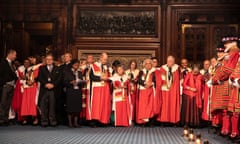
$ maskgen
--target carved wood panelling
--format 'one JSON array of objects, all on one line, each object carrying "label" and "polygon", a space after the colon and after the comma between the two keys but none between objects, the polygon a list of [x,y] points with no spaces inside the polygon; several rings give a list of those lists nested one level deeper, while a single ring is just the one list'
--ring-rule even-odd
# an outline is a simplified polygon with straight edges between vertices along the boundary
[{"label": "carved wood panelling", "polygon": [[137,63],[139,69],[143,68],[143,62],[146,58],[150,58],[155,56],[156,54],[155,50],[138,50],[138,51],[130,49],[126,50],[116,50],[102,49],[97,51],[95,50],[90,50],[78,49],[78,59],[85,58],[88,56],[86,55],[94,55],[92,56],[96,59],[94,60],[99,60],[99,57],[102,52],[107,52],[109,57],[109,58],[108,62],[110,66],[115,60],[119,60],[124,66],[125,69],[127,69],[130,61],[133,60],[135,60]]},{"label": "carved wood panelling", "polygon": [[75,39],[76,44],[83,41],[88,41],[117,42],[121,41],[130,42],[160,42],[160,28],[161,24],[160,15],[160,6],[145,5],[147,6],[137,5],[116,5],[102,6],[102,5],[80,6],[82,5],[74,5],[73,18],[73,35]]},{"label": "carved wood panelling", "polygon": [[[123,61],[126,65],[126,61],[132,59],[137,59],[137,61],[141,62],[142,59],[147,57],[149,58],[153,56],[155,56],[159,57],[159,54],[160,44],[156,43],[104,43],[100,42],[96,43],[90,43],[86,42],[88,43],[82,43],[74,46],[73,50],[72,48],[74,58],[75,57],[81,57],[84,53],[84,57],[87,54],[99,55],[101,52],[105,52],[110,53],[111,57],[111,61],[116,59],[116,58],[118,54],[121,58],[122,56],[121,61]],[[139,58],[141,57],[141,60],[136,58],[140,57]],[[78,53],[81,52],[83,53]]]},{"label": "carved wood panelling", "polygon": [[182,36],[182,40],[181,57],[185,57],[185,58],[189,59],[189,61],[194,63],[201,62],[207,58],[208,54],[208,38],[209,40],[208,31],[208,27],[205,25],[186,25],[188,26],[183,25]]},{"label": "carved wood panelling", "polygon": [[[101,0],[18,0],[8,0],[6,1],[2,0],[0,3],[0,18],[3,23],[3,30],[8,22],[16,24],[26,22],[50,22],[54,23],[53,30],[53,46],[56,54],[59,55],[66,51],[72,50],[72,51],[90,48],[96,50],[100,49],[105,50],[119,49],[126,50],[133,46],[135,51],[154,50],[161,62],[165,64],[166,56],[172,54],[179,59],[186,56],[188,52],[182,52],[182,39],[186,37],[182,37],[182,25],[207,25],[207,32],[210,40],[206,49],[209,54],[206,56],[214,55],[214,51],[211,50],[218,42],[222,34],[235,30],[234,27],[239,27],[240,17],[240,1],[236,0],[132,0],[129,2],[124,4],[120,2],[116,3],[108,2]],[[146,36],[134,37],[129,31],[117,30],[117,32],[122,34],[124,36],[107,36],[109,31],[113,35],[116,31],[116,30],[106,30],[105,33],[97,31],[101,36],[90,36],[84,32],[86,28],[82,28],[82,32],[78,33],[77,29],[81,24],[81,22],[76,20],[79,13],[78,8],[80,6],[80,10],[98,10],[98,12],[103,13],[107,10],[119,9],[123,12],[128,12],[132,10],[137,11],[144,11],[148,10],[157,11],[157,23],[152,24],[150,23],[145,26],[154,25],[157,27],[151,27],[157,31],[157,35],[150,36],[149,32],[145,32]],[[18,48],[25,53],[28,50],[24,47],[28,42],[22,42],[22,35],[27,37],[21,29],[21,28],[16,31],[19,32],[19,36],[14,36],[16,41],[12,47],[22,47]],[[124,23],[119,22],[116,26],[123,27],[127,23],[123,19]],[[198,29],[194,29],[200,36],[201,34],[202,26]],[[188,47],[194,47],[189,40]],[[205,39],[199,39],[199,41],[205,41]],[[132,26],[127,25],[127,29]],[[189,31],[187,35],[192,35]],[[0,47],[3,48],[3,42]],[[234,25],[229,27],[229,24]],[[159,45],[153,47],[152,45]],[[147,20],[147,23],[151,20]],[[87,23],[85,20],[83,23]],[[101,27],[100,29],[105,29]],[[119,47],[114,47],[115,45]]]},{"label": "carved wood panelling", "polygon": [[[67,46],[67,8],[64,1],[47,1],[49,2],[43,1],[20,1],[13,3],[10,1],[7,3],[2,4],[4,5],[0,5],[0,8],[4,15],[0,15],[6,25],[9,23],[20,23],[24,26],[24,23],[39,23],[39,24],[47,22],[53,24],[52,30],[51,33],[47,34],[48,35],[52,35],[52,51],[57,55],[58,55],[64,52],[64,50]],[[22,44],[18,44],[16,48],[24,50],[24,53],[20,51],[19,58],[22,59],[30,54],[31,54],[29,47],[24,43],[22,42]],[[42,31],[40,27],[38,28],[39,32],[35,31],[34,34],[42,35],[46,35],[46,32]],[[26,31],[28,31],[26,27],[27,25],[23,28],[21,28],[22,33]],[[26,37],[19,37],[21,41],[27,41]],[[10,46],[10,44],[8,48],[9,50]],[[15,28],[14,26],[13,29]]]},{"label": "carved wood panelling", "polygon": [[214,3],[212,4],[216,3],[218,4],[221,3],[225,4],[234,3],[240,3],[238,0],[237,1],[235,0],[166,0],[170,3],[175,4],[181,3],[188,4],[188,3],[193,4],[193,3],[198,4],[210,4]]},{"label": "carved wood panelling", "polygon": [[[183,39],[181,26],[189,24],[192,25],[206,25],[210,24],[217,25],[221,24],[226,25],[233,24],[238,26],[239,24],[240,17],[239,10],[240,5],[235,5],[230,3],[226,4],[220,4],[222,3],[214,4],[209,3],[201,4],[193,4],[195,3],[189,4],[182,4],[175,2],[177,3],[174,3],[168,4],[168,10],[166,14],[167,18],[168,17],[166,25],[163,30],[166,30],[163,32],[167,35],[166,36],[167,41],[162,41],[162,42],[164,46],[162,48],[167,50],[165,55],[171,54],[175,54],[178,58],[178,62],[182,57],[186,57],[185,52],[179,50],[182,45],[181,39],[182,40]],[[208,29],[207,36],[209,36],[209,42],[207,45],[207,49],[208,53],[205,58],[209,58],[215,54],[213,49],[215,49],[212,47],[215,47],[213,38],[213,32],[214,31],[209,28]]]}]

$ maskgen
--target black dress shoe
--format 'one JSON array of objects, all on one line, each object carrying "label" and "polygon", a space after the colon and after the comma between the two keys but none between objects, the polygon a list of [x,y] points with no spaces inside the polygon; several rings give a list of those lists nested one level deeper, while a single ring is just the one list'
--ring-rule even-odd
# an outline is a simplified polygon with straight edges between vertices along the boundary
[{"label": "black dress shoe", "polygon": [[89,126],[92,128],[97,128],[97,125],[93,124]]},{"label": "black dress shoe", "polygon": [[57,126],[57,122],[53,121],[54,122],[50,122],[50,126],[55,127]]},{"label": "black dress shoe", "polygon": [[240,142],[240,136],[237,136],[236,138],[231,141],[234,143],[239,144]]},{"label": "black dress shoe", "polygon": [[74,128],[81,128],[81,126],[77,124],[76,125],[75,123]]},{"label": "black dress shoe", "polygon": [[41,127],[45,128],[49,125],[46,124],[41,124]]},{"label": "black dress shoe", "polygon": [[7,122],[2,122],[1,121],[0,126],[9,126],[9,123]]}]

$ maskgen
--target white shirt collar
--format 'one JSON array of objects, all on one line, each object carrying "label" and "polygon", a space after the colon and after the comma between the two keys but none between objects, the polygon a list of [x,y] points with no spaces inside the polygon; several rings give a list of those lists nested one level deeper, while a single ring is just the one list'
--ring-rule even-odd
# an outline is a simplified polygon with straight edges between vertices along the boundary
[{"label": "white shirt collar", "polygon": [[10,63],[13,62],[8,58],[5,59]]},{"label": "white shirt collar", "polygon": [[64,63],[67,65],[68,65],[72,62],[66,62],[68,63]]}]

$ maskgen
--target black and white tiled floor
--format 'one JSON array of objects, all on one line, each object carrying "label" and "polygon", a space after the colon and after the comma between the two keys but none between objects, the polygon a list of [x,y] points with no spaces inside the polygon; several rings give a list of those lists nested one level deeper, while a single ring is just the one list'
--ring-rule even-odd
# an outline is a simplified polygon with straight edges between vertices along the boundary
[{"label": "black and white tiled floor", "polygon": [[[46,128],[26,126],[15,125],[17,126],[0,127],[0,144],[190,144],[182,135],[183,128],[163,127],[155,127],[151,128],[139,127],[134,127],[126,128],[120,127],[92,128],[88,127],[76,128],[70,128],[63,126],[59,126],[54,128],[50,127]],[[221,137],[208,132],[206,128],[204,129],[195,129],[194,131],[195,133],[200,132],[202,135],[203,139],[208,139],[211,144],[230,144],[231,142]]]}]

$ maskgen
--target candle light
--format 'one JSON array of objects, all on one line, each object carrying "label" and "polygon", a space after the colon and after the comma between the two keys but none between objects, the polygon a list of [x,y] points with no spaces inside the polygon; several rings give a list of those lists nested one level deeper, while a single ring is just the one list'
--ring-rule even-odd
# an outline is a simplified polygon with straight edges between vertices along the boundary
[{"label": "candle light", "polygon": [[204,144],[209,144],[209,141],[208,140],[204,140],[203,143]]},{"label": "candle light", "polygon": [[194,134],[193,129],[190,129],[189,132],[189,138],[188,136],[189,140],[190,141],[194,141]]},{"label": "candle light", "polygon": [[195,144],[201,144],[201,135],[202,134],[198,133],[195,140]]},{"label": "candle light", "polygon": [[189,136],[188,135],[188,126],[184,126],[183,135],[185,137]]}]

